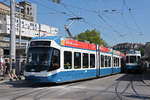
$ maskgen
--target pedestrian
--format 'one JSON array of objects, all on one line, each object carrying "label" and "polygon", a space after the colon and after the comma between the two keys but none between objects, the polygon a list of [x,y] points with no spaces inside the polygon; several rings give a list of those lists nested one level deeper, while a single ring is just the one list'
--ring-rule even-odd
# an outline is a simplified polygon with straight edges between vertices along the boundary
[{"label": "pedestrian", "polygon": [[10,82],[11,81],[13,80],[10,67],[9,59],[5,59],[5,64],[6,74],[8,74]]},{"label": "pedestrian", "polygon": [[3,78],[0,80],[4,80],[4,72],[5,74],[4,70],[4,67],[1,61],[0,63],[0,76],[2,76]]},{"label": "pedestrian", "polygon": [[23,60],[22,65],[22,72],[21,70],[22,74],[24,74],[25,67],[26,65],[26,60]]},{"label": "pedestrian", "polygon": [[23,60],[21,63],[21,71],[19,77],[20,81],[24,76],[24,72],[26,64],[26,60]]},{"label": "pedestrian", "polygon": [[11,73],[13,78],[17,80],[18,80],[18,78],[16,74],[16,64],[14,59],[12,59],[12,68]]}]

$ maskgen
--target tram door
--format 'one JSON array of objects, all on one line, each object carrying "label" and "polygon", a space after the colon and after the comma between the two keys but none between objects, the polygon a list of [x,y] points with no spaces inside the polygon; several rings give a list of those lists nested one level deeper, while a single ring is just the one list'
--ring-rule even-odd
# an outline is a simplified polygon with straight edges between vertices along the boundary
[{"label": "tram door", "polygon": [[113,53],[111,58],[112,60],[111,61],[112,73],[113,75],[114,71],[114,60]]},{"label": "tram door", "polygon": [[96,76],[99,77],[100,75],[100,53],[99,46],[97,44],[96,57]]}]

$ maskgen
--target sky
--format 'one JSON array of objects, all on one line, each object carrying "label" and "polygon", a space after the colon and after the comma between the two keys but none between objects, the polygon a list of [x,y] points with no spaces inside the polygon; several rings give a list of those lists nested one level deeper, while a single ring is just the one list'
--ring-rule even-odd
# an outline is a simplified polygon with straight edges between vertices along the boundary
[{"label": "sky", "polygon": [[[37,22],[48,25],[53,26],[59,29],[59,31],[58,35],[64,37],[68,36],[66,31],[64,29],[64,25],[68,25],[71,21],[66,19],[76,17],[81,17],[84,19],[76,21],[71,25],[70,30],[73,36],[85,31],[88,29],[91,30],[95,29],[100,32],[101,36],[108,44],[108,45],[112,46],[119,43],[129,42],[132,43],[141,43],[150,42],[150,19],[149,21],[150,15],[150,8],[149,3],[150,5],[150,0],[61,0],[60,4],[54,3],[50,0],[25,0],[32,3],[35,3],[37,6]],[[20,1],[24,1],[22,0],[16,0],[17,2]]]}]

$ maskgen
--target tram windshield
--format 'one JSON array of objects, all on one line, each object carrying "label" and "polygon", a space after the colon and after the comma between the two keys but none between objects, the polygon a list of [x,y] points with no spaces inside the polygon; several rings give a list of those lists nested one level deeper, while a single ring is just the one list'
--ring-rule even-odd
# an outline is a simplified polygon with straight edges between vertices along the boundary
[{"label": "tram windshield", "polygon": [[140,60],[140,56],[127,56],[126,59],[126,63],[136,63]]},{"label": "tram windshield", "polygon": [[30,47],[28,50],[27,58],[27,62],[26,71],[33,72],[47,71],[51,71],[59,68],[60,66],[60,51],[57,49],[50,47]]},{"label": "tram windshield", "polygon": [[49,58],[50,53],[51,49],[50,47],[31,47],[30,49],[29,47],[27,58],[27,63],[26,70],[31,71],[38,71],[47,70],[49,65],[50,65]]},{"label": "tram windshield", "polygon": [[136,56],[130,56],[130,63],[136,63]]}]

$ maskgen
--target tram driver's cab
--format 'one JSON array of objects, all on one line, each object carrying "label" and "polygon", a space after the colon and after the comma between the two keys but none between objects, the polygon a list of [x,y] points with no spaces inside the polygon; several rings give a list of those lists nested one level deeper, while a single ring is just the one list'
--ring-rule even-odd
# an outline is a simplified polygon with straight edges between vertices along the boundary
[{"label": "tram driver's cab", "polygon": [[30,46],[27,53],[27,62],[26,69],[24,69],[28,72],[37,72],[46,71],[50,71],[60,68],[60,50],[57,49],[50,46],[50,41],[32,41],[30,44]]}]

